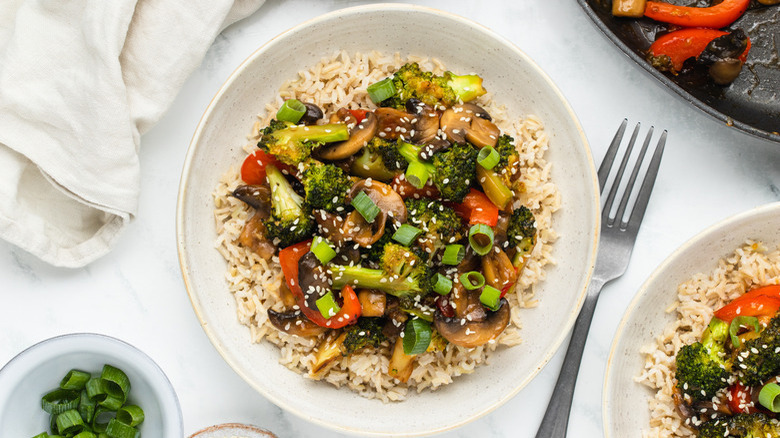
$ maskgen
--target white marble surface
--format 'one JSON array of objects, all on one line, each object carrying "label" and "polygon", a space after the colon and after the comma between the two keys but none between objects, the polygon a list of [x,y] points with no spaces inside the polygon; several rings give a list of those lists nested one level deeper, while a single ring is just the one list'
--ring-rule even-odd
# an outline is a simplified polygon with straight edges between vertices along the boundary
[{"label": "white marble surface", "polygon": [[[186,434],[220,422],[247,422],[266,428],[283,437],[306,436],[335,437],[340,435],[281,411],[247,386],[218,355],[203,332],[193,312],[181,278],[176,251],[174,221],[178,181],[187,147],[197,122],[216,91],[236,66],[261,44],[294,25],[325,12],[369,2],[342,0],[269,0],[257,13],[220,34],[202,65],[188,81],[165,118],[143,138],[141,143],[142,185],[139,214],[109,255],[85,268],[73,270],[53,268],[13,246],[0,241],[0,364],[4,364],[27,346],[58,334],[83,331],[99,332],[126,340],[149,354],[166,372],[180,397]],[[495,0],[491,2],[431,0],[413,2],[469,17],[516,43],[552,77],[575,110],[589,139],[596,162],[600,162],[609,141],[623,117],[669,130],[670,136],[656,186],[626,275],[605,286],[595,317],[579,377],[569,428],[571,437],[602,437],[601,397],[606,361],[615,329],[632,296],[656,266],[678,246],[704,228],[728,216],[762,204],[780,200],[780,145],[745,135],[718,122],[680,100],[616,49],[592,24],[574,0],[523,1]],[[560,351],[531,384],[498,410],[462,428],[442,435],[448,437],[533,437],[540,422],[562,360]]]}]

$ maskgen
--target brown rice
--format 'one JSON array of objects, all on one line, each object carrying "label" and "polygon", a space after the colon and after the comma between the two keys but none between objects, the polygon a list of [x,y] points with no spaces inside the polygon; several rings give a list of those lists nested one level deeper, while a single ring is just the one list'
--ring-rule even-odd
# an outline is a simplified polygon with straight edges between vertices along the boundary
[{"label": "brown rice", "polygon": [[[486,108],[502,131],[514,136],[520,154],[524,192],[516,194],[516,201],[530,208],[537,220],[538,240],[530,260],[518,280],[516,292],[506,295],[512,309],[510,325],[497,340],[483,346],[471,349],[449,345],[443,352],[420,354],[408,383],[401,383],[387,375],[390,347],[339,358],[319,378],[338,387],[346,386],[364,396],[390,402],[406,399],[409,388],[418,392],[451,383],[454,377],[473,372],[476,367],[487,362],[491,353],[499,346],[512,346],[522,343],[520,333],[522,309],[537,306],[534,286],[545,278],[544,266],[553,262],[550,249],[557,236],[552,227],[552,215],[560,207],[560,194],[551,179],[551,165],[545,160],[548,138],[541,121],[531,115],[519,120],[507,120],[506,110],[492,102],[491,95],[484,95],[476,102]],[[251,342],[256,343],[267,340],[280,348],[280,363],[307,377],[319,339],[298,337],[277,331],[268,321],[267,309],[282,310],[279,288],[283,278],[276,256],[269,263],[235,242],[251,214],[250,208],[228,194],[241,182],[237,169],[232,169],[223,176],[214,193],[217,234],[216,246],[227,262],[226,282],[237,303],[239,321],[248,327]],[[285,99],[293,98],[316,103],[328,114],[341,107],[356,108],[371,108],[375,106],[367,96],[366,86],[390,75],[405,62],[418,62],[422,68],[440,74],[446,70],[437,60],[410,56],[404,60],[399,54],[385,56],[376,52],[351,56],[342,51],[299,74],[298,78],[283,84],[275,101],[265,106],[265,114],[258,117],[245,148],[248,153],[255,149],[259,130],[266,125]]]},{"label": "brown rice", "polygon": [[676,409],[673,399],[673,392],[676,381],[674,377],[674,366],[676,354],[682,346],[698,341],[713,316],[714,311],[749,290],[759,286],[780,283],[780,250],[769,252],[761,242],[748,241],[730,256],[719,261],[716,269],[708,274],[699,273],[679,286],[677,300],[667,311],[677,313],[678,318],[665,327],[662,335],[658,336],[654,343],[640,350],[645,356],[644,370],[635,380],[655,390],[655,396],[648,401],[651,413],[649,428],[643,431],[643,437],[649,438],[684,437],[695,437],[695,431],[686,425]]}]

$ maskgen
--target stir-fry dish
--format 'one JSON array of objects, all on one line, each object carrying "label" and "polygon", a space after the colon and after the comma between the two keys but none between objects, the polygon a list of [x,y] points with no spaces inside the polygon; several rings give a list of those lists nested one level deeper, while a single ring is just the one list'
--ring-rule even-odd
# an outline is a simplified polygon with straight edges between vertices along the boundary
[{"label": "stir-fry dish", "polygon": [[780,0],[730,0],[692,1],[686,6],[659,1],[645,0],[612,0],[612,12],[614,16],[636,18],[644,17],[666,25],[666,32],[659,32],[647,52],[647,59],[656,69],[673,74],[688,74],[696,70],[706,70],[714,83],[721,85],[728,85],[738,77],[750,51],[751,41],[743,29],[729,27],[736,21],[750,8],[779,4]]},{"label": "stir-fry dish", "polygon": [[269,115],[257,124],[239,172],[228,172],[215,194],[219,247],[228,262],[228,281],[239,306],[239,319],[252,328],[253,342],[266,339],[280,346],[283,364],[310,377],[349,387],[370,397],[397,400],[404,398],[407,387],[432,388],[452,382],[452,377],[473,371],[499,345],[519,344],[519,308],[535,306],[532,286],[543,279],[555,234],[549,222],[559,203],[557,188],[549,181],[550,166],[544,159],[548,138],[535,118],[507,121],[504,109],[495,105],[477,74],[454,74],[433,61],[414,58],[412,63],[374,53],[351,59],[343,53],[301,74],[301,78],[282,87],[278,104],[268,106]]},{"label": "stir-fry dish", "polygon": [[[751,277],[780,280],[780,264],[777,253],[762,255],[759,244],[747,244],[730,260],[723,262],[712,279],[698,277],[681,287],[680,321],[676,323],[677,335],[659,340],[659,345],[649,351],[648,364],[641,380],[653,387],[659,388],[659,394],[651,404],[654,414],[651,422],[655,427],[652,436],[695,436],[699,438],[731,437],[744,438],[775,437],[780,436],[780,323],[780,284],[753,283]],[[745,293],[733,294],[736,278],[743,283]],[[719,304],[703,312],[701,308],[712,300]],[[680,427],[672,427],[676,422],[668,417],[672,408]],[[670,353],[676,349],[676,353],[663,360],[663,351]],[[659,375],[667,375],[666,382],[658,379]],[[684,313],[681,309],[695,313],[690,315]],[[665,369],[664,362],[671,366]],[[734,299],[723,299],[724,295]]]}]

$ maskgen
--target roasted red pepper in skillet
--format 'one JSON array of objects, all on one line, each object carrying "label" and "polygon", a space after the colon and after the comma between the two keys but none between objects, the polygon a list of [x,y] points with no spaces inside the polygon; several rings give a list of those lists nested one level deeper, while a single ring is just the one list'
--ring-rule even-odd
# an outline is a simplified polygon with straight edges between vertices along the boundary
[{"label": "roasted red pepper in skillet", "polygon": [[[671,71],[676,72],[682,70],[684,62],[690,58],[697,58],[707,47],[713,40],[728,34],[728,32],[715,29],[697,28],[689,28],[675,31],[659,36],[650,47],[649,52],[650,59],[657,59],[663,56],[668,56],[671,63]],[[750,41],[748,37],[746,50],[738,57],[743,62],[745,62],[751,46]]]},{"label": "roasted red pepper in skillet", "polygon": [[719,29],[730,25],[745,13],[751,0],[725,0],[716,5],[702,8],[696,7],[679,6],[668,3],[656,1],[648,1],[644,13],[645,16],[654,20],[685,27],[703,27]]},{"label": "roasted red pepper in skillet", "polygon": [[754,289],[735,299],[714,313],[716,317],[728,323],[737,316],[772,317],[780,310],[780,285],[771,285]]}]

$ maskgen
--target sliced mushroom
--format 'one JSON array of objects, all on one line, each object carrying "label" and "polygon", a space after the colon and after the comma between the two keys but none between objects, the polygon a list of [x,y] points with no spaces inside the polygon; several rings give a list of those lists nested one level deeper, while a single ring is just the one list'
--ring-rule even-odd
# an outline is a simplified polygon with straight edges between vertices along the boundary
[{"label": "sliced mushroom", "polygon": [[316,336],[326,332],[328,328],[322,327],[309,320],[300,310],[286,313],[278,312],[271,309],[267,310],[270,323],[279,330],[289,334],[305,337]]},{"label": "sliced mushroom", "polygon": [[318,230],[320,234],[338,246],[341,246],[346,239],[342,231],[342,227],[344,223],[344,219],[337,215],[322,210],[318,210],[313,214],[318,225]]},{"label": "sliced mushroom", "polygon": [[[342,120],[349,125],[355,125],[350,128],[350,138],[344,141],[327,145],[322,147],[317,150],[317,156],[326,160],[340,160],[349,157],[357,152],[363,147],[376,135],[378,126],[377,117],[372,113],[366,113],[365,117],[360,123],[356,123],[356,119],[345,108],[341,108],[337,113],[343,115]],[[346,116],[341,110],[347,111]]]},{"label": "sliced mushroom", "polygon": [[266,260],[270,260],[276,251],[276,248],[271,241],[266,238],[266,228],[262,221],[263,219],[258,210],[245,225],[241,233],[237,239],[240,245],[250,249],[262,258]]},{"label": "sliced mushroom", "polygon": [[382,138],[389,140],[394,140],[400,137],[407,140],[411,140],[411,132],[413,128],[412,120],[414,120],[415,116],[406,112],[392,108],[382,107],[374,111],[378,121],[377,135]]},{"label": "sliced mushroom", "polygon": [[422,160],[427,160],[431,159],[433,155],[437,152],[448,149],[451,145],[450,141],[436,137],[424,144],[417,156]]},{"label": "sliced mushroom", "polygon": [[232,196],[244,202],[257,210],[256,214],[260,214],[262,219],[266,219],[270,216],[271,202],[271,196],[270,187],[266,185],[240,185],[232,192]]},{"label": "sliced mushroom", "polygon": [[318,120],[322,119],[324,116],[323,112],[317,105],[313,103],[305,102],[304,105],[306,107],[306,111],[301,118],[299,122],[307,125],[311,125],[316,124]]},{"label": "sliced mushroom", "polygon": [[407,111],[415,116],[413,120],[413,126],[411,139],[413,143],[426,145],[438,137],[439,125],[439,114],[434,108],[416,99],[409,99],[406,104]]},{"label": "sliced mushroom", "polygon": [[471,291],[464,288],[461,283],[456,283],[450,295],[450,304],[453,308],[455,312],[455,318],[462,320],[474,322],[484,321],[487,317],[487,313],[484,306],[480,303],[478,290]]},{"label": "sliced mushroom", "polygon": [[341,231],[345,238],[354,241],[363,247],[373,244],[381,238],[384,232],[388,217],[395,221],[402,223],[406,221],[406,209],[402,197],[388,185],[378,181],[366,180],[361,180],[354,184],[348,195],[348,199],[352,200],[358,193],[363,192],[369,197],[380,210],[372,223],[368,223],[359,212],[355,210],[350,213],[342,226]]},{"label": "sliced mushroom", "polygon": [[508,302],[504,299],[501,299],[499,309],[494,312],[490,312],[484,320],[479,322],[467,321],[457,318],[448,318],[443,316],[440,312],[436,312],[434,319],[434,325],[437,331],[446,339],[453,344],[469,348],[480,346],[498,337],[508,325],[510,317],[510,311]]},{"label": "sliced mushroom", "polygon": [[448,140],[454,143],[463,143],[467,141],[478,147],[495,146],[500,135],[500,131],[498,127],[487,118],[487,112],[477,105],[468,103],[453,106],[445,111],[441,116],[440,125]]},{"label": "sliced mushroom", "polygon": [[398,337],[403,330],[404,330],[405,324],[409,316],[409,314],[401,310],[399,301],[397,297],[386,295],[386,304],[385,313],[386,321],[383,327],[382,332],[388,340],[392,340]]},{"label": "sliced mushroom", "polygon": [[329,368],[328,365],[332,364],[336,359],[342,355],[341,347],[346,337],[346,332],[342,332],[338,337],[334,334],[331,335],[318,346],[314,359],[311,364],[310,373],[311,378],[318,379],[324,375],[325,371]]},{"label": "sliced mushroom", "polygon": [[318,311],[316,301],[330,290],[329,276],[324,267],[319,261],[314,253],[309,252],[299,259],[298,268],[298,282],[305,298],[305,304],[310,308]]},{"label": "sliced mushroom", "polygon": [[482,258],[481,263],[486,282],[488,284],[499,290],[503,290],[506,286],[514,284],[517,279],[518,273],[507,254],[501,248],[496,247]]},{"label": "sliced mushroom", "polygon": [[728,59],[719,60],[713,63],[709,68],[708,73],[715,83],[719,85],[727,85],[734,81],[740,74],[743,64],[741,60],[734,58],[726,58]]}]

